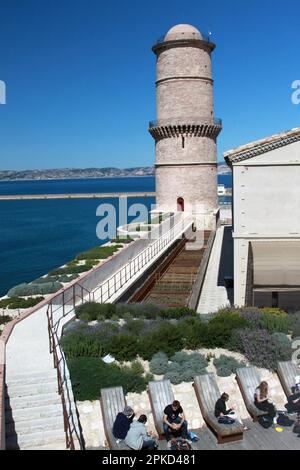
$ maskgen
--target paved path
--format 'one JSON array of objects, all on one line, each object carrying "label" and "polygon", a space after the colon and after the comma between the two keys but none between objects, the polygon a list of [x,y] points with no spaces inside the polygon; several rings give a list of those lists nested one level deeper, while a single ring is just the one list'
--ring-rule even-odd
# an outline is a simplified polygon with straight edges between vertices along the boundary
[{"label": "paved path", "polygon": [[[226,263],[228,266],[228,271],[232,270],[230,265],[231,260],[226,257],[222,256],[222,251],[224,252],[223,242],[224,236],[224,231],[225,227],[220,227],[217,231],[209,262],[203,286],[197,310],[200,314],[209,314],[218,311],[221,307],[230,306],[227,290],[220,282],[220,271],[226,272]],[[219,264],[222,259],[222,266]]]}]

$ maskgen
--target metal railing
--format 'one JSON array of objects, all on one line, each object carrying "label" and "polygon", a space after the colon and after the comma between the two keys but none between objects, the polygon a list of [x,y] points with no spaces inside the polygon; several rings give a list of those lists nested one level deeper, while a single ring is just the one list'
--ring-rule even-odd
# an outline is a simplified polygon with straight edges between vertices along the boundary
[{"label": "metal railing", "polygon": [[[181,38],[178,37],[178,33],[171,35],[173,34],[168,34],[168,37],[166,41],[166,35],[159,37],[156,42],[156,45],[175,40],[181,40],[190,39],[201,40],[205,42],[211,43],[211,37],[212,36],[201,33],[201,38],[198,37],[195,32],[195,36],[193,39],[192,34],[192,32],[183,33]],[[188,34],[188,37],[185,36],[185,34]]]},{"label": "metal railing", "polygon": [[120,289],[140,271],[173,240],[186,231],[193,223],[192,216],[187,216],[184,218],[180,219],[180,222],[176,224],[168,231],[134,258],[107,280],[92,292],[93,296],[93,300],[102,303],[108,302],[116,293]]},{"label": "metal railing", "polygon": [[211,122],[202,121],[204,120],[200,117],[198,118],[194,116],[192,117],[177,117],[161,120],[154,120],[149,122],[149,128],[151,129],[155,127],[174,125],[189,126],[198,125],[202,125],[222,127],[222,119],[218,118],[214,118]]},{"label": "metal railing", "polygon": [[84,449],[84,440],[82,434],[78,430],[74,421],[72,406],[73,400],[68,386],[67,365],[64,353],[60,345],[59,328],[63,328],[63,321],[68,315],[72,320],[76,306],[81,305],[88,301],[108,302],[118,289],[122,288],[124,284],[134,277],[140,270],[172,241],[187,230],[192,225],[193,221],[191,215],[183,218],[164,234],[118,271],[111,277],[91,292],[87,289],[78,283],[74,284],[71,289],[61,292],[51,300],[48,306],[47,313],[50,354],[53,354],[54,366],[57,372],[58,389],[61,399],[63,411],[64,427],[66,438],[66,447],[72,450],[76,449],[73,437],[75,433],[81,449]]},{"label": "metal railing", "polygon": [[[63,413],[64,428],[66,439],[66,449],[75,450],[75,445],[73,436],[76,435],[81,450],[84,450],[84,440],[82,434],[78,430],[74,421],[74,417],[72,407],[73,397],[72,399],[68,384],[67,370],[67,365],[65,357],[60,345],[57,330],[57,324],[53,324],[53,318],[52,303],[50,303],[47,310],[49,340],[50,344],[50,354],[53,354],[54,366],[57,372],[58,391],[61,398]],[[72,313],[75,307],[73,307],[69,313]],[[78,415],[77,417],[78,426],[79,424]]]}]

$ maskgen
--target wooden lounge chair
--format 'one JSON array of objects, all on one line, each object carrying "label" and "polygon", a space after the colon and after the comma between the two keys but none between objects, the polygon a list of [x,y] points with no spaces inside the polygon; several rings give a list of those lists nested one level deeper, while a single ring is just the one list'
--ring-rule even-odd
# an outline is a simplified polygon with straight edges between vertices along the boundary
[{"label": "wooden lounge chair", "polygon": [[160,438],[164,435],[163,424],[163,420],[164,410],[167,405],[173,403],[174,399],[174,395],[172,389],[170,380],[163,380],[161,381],[155,381],[149,382],[148,389],[149,398],[152,412],[156,429],[158,434]]},{"label": "wooden lounge chair", "polygon": [[254,396],[255,390],[260,384],[262,380],[258,371],[256,367],[245,367],[237,370],[236,379],[240,389],[247,409],[254,422],[258,421],[259,417],[268,414],[265,412],[260,410],[255,406],[254,401]]},{"label": "wooden lounge chair", "polygon": [[123,441],[117,442],[116,438],[113,435],[112,430],[114,422],[118,413],[123,411],[126,405],[126,401],[124,396],[123,387],[117,387],[115,388],[107,388],[101,389],[101,397],[100,401],[105,433],[108,444],[111,450],[130,450]]},{"label": "wooden lounge chair", "polygon": [[194,388],[203,417],[208,426],[217,436],[219,444],[230,442],[238,441],[243,439],[243,432],[244,428],[243,424],[237,421],[231,425],[227,425],[218,423],[218,418],[215,417],[214,411],[216,402],[221,396],[214,374],[206,374],[208,375],[194,377]]},{"label": "wooden lounge chair", "polygon": [[295,385],[295,376],[299,376],[300,374],[300,370],[295,363],[289,361],[287,362],[280,362],[278,363],[277,374],[278,376],[283,389],[287,397],[291,395],[293,393],[292,392],[291,388]]}]

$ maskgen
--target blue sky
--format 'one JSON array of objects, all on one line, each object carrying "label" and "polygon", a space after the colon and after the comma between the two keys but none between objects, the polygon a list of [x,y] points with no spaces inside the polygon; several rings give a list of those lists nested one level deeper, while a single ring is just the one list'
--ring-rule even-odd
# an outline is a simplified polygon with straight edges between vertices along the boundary
[{"label": "blue sky", "polygon": [[219,160],[224,151],[249,141],[300,125],[300,107],[291,103],[291,83],[300,79],[300,21],[298,0],[215,0],[211,2],[200,0],[126,0],[0,0],[0,80],[5,80],[7,87],[7,105],[0,105],[0,169],[23,169],[65,167],[128,167],[153,165],[155,156],[154,143],[147,130],[149,121],[155,118],[155,57],[151,50],[152,44],[175,24],[189,22],[205,33],[212,31],[217,48],[213,55],[213,65],[215,84],[215,115],[223,119],[224,129],[219,138]]}]

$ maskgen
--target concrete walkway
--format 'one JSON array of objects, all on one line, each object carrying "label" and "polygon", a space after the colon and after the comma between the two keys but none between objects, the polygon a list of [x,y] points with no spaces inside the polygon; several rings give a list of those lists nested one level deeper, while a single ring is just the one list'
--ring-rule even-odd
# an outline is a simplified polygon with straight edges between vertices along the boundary
[{"label": "concrete walkway", "polygon": [[[226,250],[226,245],[222,242],[225,240],[224,233],[225,227],[220,227],[217,231],[209,262],[200,298],[197,310],[198,313],[205,314],[214,313],[223,307],[230,306],[229,294],[224,285],[223,279],[220,279],[220,272],[231,274],[231,265],[232,261],[230,258],[230,250]],[[224,256],[224,252],[228,254],[227,256]]]}]

